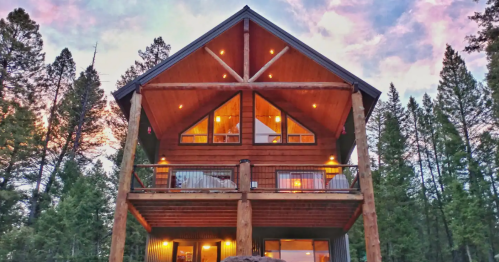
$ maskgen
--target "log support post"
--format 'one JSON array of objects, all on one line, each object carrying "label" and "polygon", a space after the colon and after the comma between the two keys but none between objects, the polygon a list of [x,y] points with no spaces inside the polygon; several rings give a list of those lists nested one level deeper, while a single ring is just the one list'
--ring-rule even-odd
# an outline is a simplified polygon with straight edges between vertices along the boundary
[{"label": "log support post", "polygon": [[367,259],[368,262],[381,262],[381,257],[379,237],[374,197],[372,178],[370,167],[370,160],[369,156],[366,131],[365,112],[362,99],[362,94],[354,84],[352,96],[352,104],[354,124],[358,158],[359,181],[364,200],[362,207],[362,210],[364,225]]},{"label": "log support post", "polygon": [[249,80],[249,58],[250,60],[249,53],[249,19],[247,18],[245,19],[244,20],[244,55],[243,74],[243,82],[247,83]]},{"label": "log support post", "polygon": [[118,193],[117,195],[115,211],[109,262],[122,262],[123,260],[125,242],[126,232],[126,224],[128,208],[127,197],[130,187],[134,161],[138,137],[141,108],[142,95],[136,91],[132,97],[127,136],[120,170]]},{"label": "log support post", "polygon": [[238,200],[237,213],[237,233],[236,256],[252,256],[252,209],[251,205],[250,200],[247,199],[247,195],[250,190],[251,178],[251,168],[249,160],[244,159],[240,161],[239,174],[240,178],[239,179],[239,187],[242,194],[242,199]]}]

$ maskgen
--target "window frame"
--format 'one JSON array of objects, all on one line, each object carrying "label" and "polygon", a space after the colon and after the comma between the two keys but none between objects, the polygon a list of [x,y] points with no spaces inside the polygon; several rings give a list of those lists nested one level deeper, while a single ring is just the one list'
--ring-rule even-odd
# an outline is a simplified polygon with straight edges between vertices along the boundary
[{"label": "window frame", "polygon": [[[209,121],[208,132],[210,132],[210,122],[211,122],[211,134],[212,140],[207,143],[214,145],[241,145],[242,143],[242,116],[243,112],[242,101],[242,91],[238,91],[238,92],[225,101],[210,112],[209,115],[211,115],[213,120]],[[238,134],[234,134],[226,133],[215,134],[215,122],[216,120],[215,111],[222,107],[238,95],[239,95],[239,101],[240,105],[239,110],[239,132]],[[215,136],[224,136],[226,137],[226,141],[229,136],[238,136],[239,138],[238,142],[219,142],[215,142]],[[210,140],[209,137],[208,140]]]},{"label": "window frame", "polygon": [[[286,114],[286,143],[295,145],[300,144],[311,145],[316,144],[316,134],[310,128],[306,127],[300,122],[293,117],[288,114]],[[292,134],[290,135],[288,131],[288,118],[291,118],[291,120],[301,127],[309,131],[312,134]],[[302,142],[302,136],[309,136],[312,135],[314,139],[314,141],[312,142]],[[289,139],[290,136],[299,136],[300,140],[300,142],[290,142]]]},{"label": "window frame", "polygon": [[[255,91],[254,93],[253,91],[253,130],[252,135],[253,145],[285,145],[286,143],[284,139],[284,131],[283,127],[285,127],[284,123],[287,114],[279,107],[273,103],[268,99],[260,94],[260,93]],[[256,119],[257,121],[256,114],[256,98],[257,94],[259,96],[271,105],[280,111],[280,115],[281,121],[280,120],[281,128],[281,133],[279,134],[268,134],[271,135],[280,136],[280,142],[274,143],[257,143],[256,140]]]},{"label": "window frame", "polygon": [[[209,144],[209,129],[210,119],[209,115],[204,115],[201,119],[197,121],[184,130],[179,133],[179,144],[182,145],[204,145]],[[206,118],[208,122],[207,133],[205,134],[183,134],[200,123],[205,120]],[[191,136],[194,138],[197,136],[206,136],[207,138],[207,142],[203,143],[199,143],[191,142],[193,143],[186,142],[182,142],[182,137],[184,136]]]}]

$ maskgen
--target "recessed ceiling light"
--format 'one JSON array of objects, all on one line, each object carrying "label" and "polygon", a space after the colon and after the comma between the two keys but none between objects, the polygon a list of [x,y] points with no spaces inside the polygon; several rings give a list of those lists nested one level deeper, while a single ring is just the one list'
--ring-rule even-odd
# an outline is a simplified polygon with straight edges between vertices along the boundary
[{"label": "recessed ceiling light", "polygon": [[270,54],[274,54],[274,50],[272,48],[270,51]]},{"label": "recessed ceiling light", "polygon": [[227,74],[223,74],[223,75],[224,80],[227,76]]},{"label": "recessed ceiling light", "polygon": [[179,109],[182,109],[183,107],[183,105],[181,103],[179,106]]},{"label": "recessed ceiling light", "polygon": [[269,74],[269,78],[272,78],[272,74]]},{"label": "recessed ceiling light", "polygon": [[314,107],[312,108],[317,108],[317,105],[315,104],[311,105]]},{"label": "recessed ceiling light", "polygon": [[220,53],[220,55],[223,55],[225,53],[224,50],[221,50]]}]

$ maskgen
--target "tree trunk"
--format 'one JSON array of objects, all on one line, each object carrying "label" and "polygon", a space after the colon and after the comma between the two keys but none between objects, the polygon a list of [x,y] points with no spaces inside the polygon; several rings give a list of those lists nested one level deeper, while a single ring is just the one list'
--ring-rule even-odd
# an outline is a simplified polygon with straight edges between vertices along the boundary
[{"label": "tree trunk", "polygon": [[46,186],[44,191],[45,195],[49,194],[52,186],[55,181],[56,176],[62,162],[65,156],[71,141],[71,138],[73,134],[73,131],[69,131],[68,135],[66,138],[65,143],[57,159],[53,170],[49,178]]}]

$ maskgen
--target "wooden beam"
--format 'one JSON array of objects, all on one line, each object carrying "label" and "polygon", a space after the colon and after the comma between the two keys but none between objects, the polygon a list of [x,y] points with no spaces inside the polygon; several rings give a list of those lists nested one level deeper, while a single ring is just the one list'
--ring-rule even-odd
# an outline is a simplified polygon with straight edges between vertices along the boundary
[{"label": "wooden beam", "polygon": [[254,76],[249,79],[249,82],[253,82],[259,78],[270,66],[274,63],[283,55],[289,50],[289,47],[287,45],[285,48],[274,57],[261,68]]},{"label": "wooden beam", "polygon": [[233,76],[238,82],[243,82],[243,79],[229,66],[213,52],[207,47],[205,47],[205,50],[226,70],[227,70],[229,74]]},{"label": "wooden beam", "polygon": [[151,232],[152,228],[151,227],[144,218],[134,206],[130,203],[128,203],[128,209],[130,212],[145,229],[147,232]]},{"label": "wooden beam", "polygon": [[243,202],[243,200],[239,200],[237,210],[237,228],[236,237],[237,241],[236,248],[236,256],[252,256],[252,211],[251,204],[249,200]]},{"label": "wooden beam", "polygon": [[363,104],[361,91],[358,91],[352,94],[352,103],[355,132],[355,136],[357,149],[359,172],[359,180],[362,194],[364,195],[363,214],[364,228],[366,245],[367,261],[372,262],[381,262],[381,257],[379,237],[377,221],[377,217],[375,209],[375,204],[371,171],[370,168],[370,160],[368,150],[365,116],[365,109]]},{"label": "wooden beam", "polygon": [[164,83],[148,84],[143,87],[141,91],[168,90],[198,90],[203,89],[226,90],[282,90],[305,89],[316,89],[339,90],[352,91],[352,87],[348,84],[343,82],[255,82],[251,83]]},{"label": "wooden beam", "polygon": [[126,231],[126,223],[128,210],[127,195],[130,189],[131,177],[132,177],[133,165],[137,143],[138,137],[141,108],[142,95],[136,92],[132,95],[131,105],[127,136],[121,165],[120,168],[119,184],[115,210],[112,238],[109,260],[111,262],[121,262],[123,259]]},{"label": "wooden beam", "polygon": [[294,193],[296,194],[288,193],[251,193],[247,195],[247,199],[254,200],[317,200],[322,201],[326,200],[339,201],[362,201],[364,197],[360,194],[356,194],[334,193]]},{"label": "wooden beam", "polygon": [[225,193],[221,194],[217,193],[128,193],[128,200],[147,201],[156,201],[161,200],[165,201],[172,200],[237,200],[241,199],[241,193]]},{"label": "wooden beam", "polygon": [[245,17],[244,22],[244,53],[243,72],[243,82],[247,83],[249,80],[249,59],[250,61],[249,52],[249,19]]},{"label": "wooden beam", "polygon": [[358,208],[356,209],[354,213],[351,217],[349,221],[343,226],[343,230],[344,232],[348,232],[349,230],[353,225],[358,218],[362,213],[362,204],[359,204]]}]

